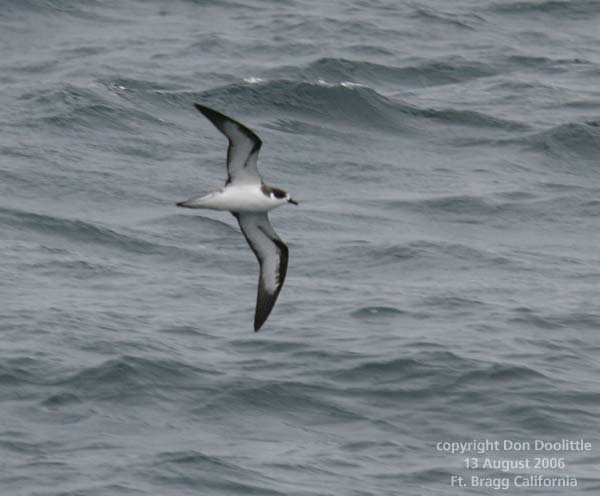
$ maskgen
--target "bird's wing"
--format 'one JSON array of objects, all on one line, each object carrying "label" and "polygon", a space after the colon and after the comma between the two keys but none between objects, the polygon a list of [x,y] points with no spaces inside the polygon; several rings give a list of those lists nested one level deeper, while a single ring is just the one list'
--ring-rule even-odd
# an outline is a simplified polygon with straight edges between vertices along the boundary
[{"label": "bird's wing", "polygon": [[226,184],[234,183],[243,184],[261,184],[262,180],[257,169],[257,161],[259,152],[262,145],[261,139],[252,131],[240,123],[216,111],[204,106],[194,103],[196,109],[209,119],[218,130],[227,137],[229,143],[227,155],[227,169],[228,175]]},{"label": "bird's wing", "polygon": [[270,224],[267,213],[245,213],[234,213],[234,214],[247,241],[259,261],[260,269],[254,327],[255,331],[259,330],[269,315],[276,301],[285,280],[288,263],[288,248],[277,235]]}]

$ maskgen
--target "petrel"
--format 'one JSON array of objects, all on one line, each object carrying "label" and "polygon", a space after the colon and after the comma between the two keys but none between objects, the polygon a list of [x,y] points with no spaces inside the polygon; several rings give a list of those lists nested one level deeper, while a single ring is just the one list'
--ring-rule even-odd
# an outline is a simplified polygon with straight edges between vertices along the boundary
[{"label": "petrel", "polygon": [[257,161],[262,142],[254,132],[235,120],[205,106],[195,103],[195,107],[228,139],[227,162],[227,178],[224,188],[204,196],[196,197],[176,204],[180,207],[230,211],[236,218],[245,238],[258,260],[260,267],[254,325],[255,332],[259,330],[271,312],[283,285],[286,275],[288,263],[288,248],[272,228],[268,216],[269,211],[287,203],[298,205],[286,191],[268,186],[264,183],[257,169]]}]

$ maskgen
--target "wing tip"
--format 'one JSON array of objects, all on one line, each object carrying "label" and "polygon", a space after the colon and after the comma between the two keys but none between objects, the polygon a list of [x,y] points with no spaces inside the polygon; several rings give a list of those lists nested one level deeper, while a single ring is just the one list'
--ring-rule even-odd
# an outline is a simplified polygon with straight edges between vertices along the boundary
[{"label": "wing tip", "polygon": [[194,107],[201,113],[205,116],[207,117],[212,116],[213,118],[219,116],[217,117],[221,117],[221,114],[214,110],[210,108],[195,102],[193,103]]},{"label": "wing tip", "polygon": [[269,317],[275,305],[282,287],[284,283],[280,283],[276,291],[272,294],[268,295],[266,299],[264,297],[264,293],[261,298],[262,292],[260,288],[257,297],[257,301],[254,320],[254,331],[258,332],[262,327]]},{"label": "wing tip", "polygon": [[254,331],[255,333],[259,331],[262,327],[266,321],[270,313],[270,309],[265,316],[264,314],[259,315],[258,310],[255,315],[254,326]]},{"label": "wing tip", "polygon": [[[258,296],[257,306],[256,306],[254,322],[254,328],[255,332],[259,331],[266,321],[271,313],[277,299],[278,294],[270,295],[271,297],[266,300],[261,300],[260,296]],[[260,289],[259,292],[260,295]]]},{"label": "wing tip", "polygon": [[229,122],[239,127],[240,131],[249,139],[254,143],[252,150],[253,153],[261,149],[262,144],[262,140],[250,129],[238,121],[204,105],[194,102],[193,104],[196,109],[215,125],[215,127],[221,131],[224,135],[231,139],[230,135],[224,127],[225,123]]}]

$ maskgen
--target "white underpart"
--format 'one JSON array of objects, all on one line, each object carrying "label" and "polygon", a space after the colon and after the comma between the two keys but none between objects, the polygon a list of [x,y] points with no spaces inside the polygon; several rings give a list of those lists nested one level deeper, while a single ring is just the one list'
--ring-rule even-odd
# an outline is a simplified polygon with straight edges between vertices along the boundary
[{"label": "white underpart", "polygon": [[220,190],[202,197],[194,198],[186,201],[181,205],[190,208],[202,208],[216,210],[224,210],[234,212],[267,212],[288,202],[286,198],[277,198],[272,195],[267,197],[262,191],[260,185],[253,184],[249,185],[243,184],[239,185],[231,184]]}]

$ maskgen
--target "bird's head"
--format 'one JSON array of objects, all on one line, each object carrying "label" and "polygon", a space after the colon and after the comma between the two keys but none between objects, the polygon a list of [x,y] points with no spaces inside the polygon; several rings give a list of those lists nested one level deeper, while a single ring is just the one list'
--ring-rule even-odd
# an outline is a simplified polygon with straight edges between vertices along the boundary
[{"label": "bird's head", "polygon": [[276,188],[271,188],[263,186],[263,190],[267,190],[272,198],[279,200],[282,204],[285,203],[290,203],[294,205],[298,205],[298,202],[291,198],[290,194],[280,189]]}]

